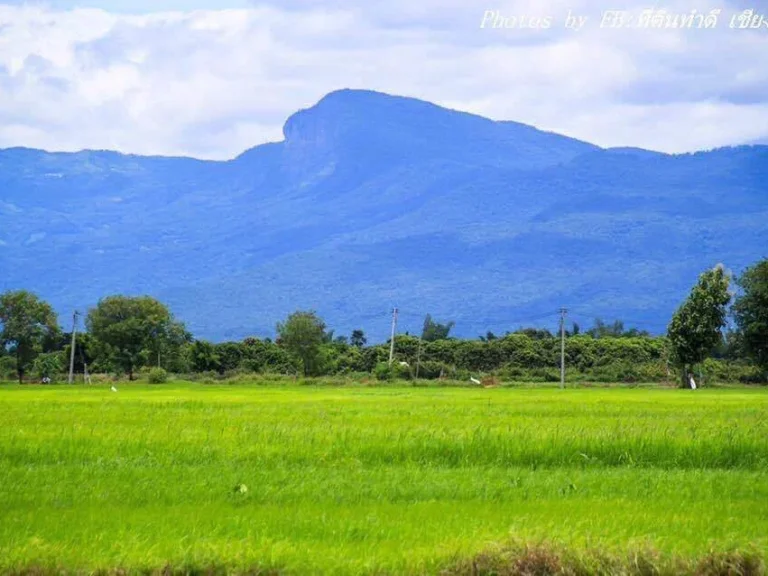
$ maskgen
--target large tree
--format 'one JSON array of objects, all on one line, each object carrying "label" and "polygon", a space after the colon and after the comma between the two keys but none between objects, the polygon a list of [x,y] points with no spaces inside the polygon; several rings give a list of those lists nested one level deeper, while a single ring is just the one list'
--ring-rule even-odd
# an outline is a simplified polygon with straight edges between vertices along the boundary
[{"label": "large tree", "polygon": [[327,338],[325,322],[312,311],[300,311],[291,314],[285,322],[277,324],[278,342],[293,358],[300,362],[305,376],[316,375],[320,372],[322,361],[321,349]]},{"label": "large tree", "polygon": [[148,360],[149,352],[157,348],[157,340],[165,338],[174,319],[165,305],[150,297],[137,297],[113,296],[101,300],[96,307],[90,310],[86,322],[87,329],[94,337],[112,366],[127,373],[132,381],[135,370]]},{"label": "large tree", "polygon": [[221,359],[217,350],[217,346],[211,342],[200,340],[196,340],[191,346],[191,368],[196,372],[221,371]]},{"label": "large tree", "polygon": [[25,373],[38,355],[42,352],[44,344],[52,339],[58,331],[57,317],[51,306],[30,292],[24,291],[11,291],[0,295],[0,324],[2,328],[0,335],[0,345],[7,350],[15,357],[17,377],[22,384]]},{"label": "large tree", "polygon": [[748,269],[735,281],[742,290],[733,307],[733,312],[738,330],[738,340],[745,353],[764,369],[768,370],[768,259],[764,259]]},{"label": "large tree", "polygon": [[154,364],[170,371],[178,371],[182,363],[181,357],[184,346],[194,341],[191,334],[183,323],[172,319],[171,321],[160,327],[162,331],[154,337],[152,343],[150,365]]},{"label": "large tree", "polygon": [[731,299],[729,291],[730,278],[722,266],[720,265],[702,274],[687,299],[674,314],[668,329],[668,338],[678,366],[681,371],[681,386],[687,387],[687,376],[693,365],[704,360],[720,342],[722,338],[722,330],[726,323],[727,307]]},{"label": "large tree", "polygon": [[357,329],[352,332],[349,343],[356,348],[363,348],[367,343],[367,339],[365,335],[363,330]]},{"label": "large tree", "polygon": [[438,322],[433,319],[430,314],[427,314],[424,321],[422,335],[422,339],[427,342],[431,342],[448,339],[450,332],[455,327],[455,322],[451,321],[444,324]]}]

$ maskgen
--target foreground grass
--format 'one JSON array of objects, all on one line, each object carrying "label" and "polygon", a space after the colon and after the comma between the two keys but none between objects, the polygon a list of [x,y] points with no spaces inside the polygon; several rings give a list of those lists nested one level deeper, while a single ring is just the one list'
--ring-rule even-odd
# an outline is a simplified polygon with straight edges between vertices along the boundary
[{"label": "foreground grass", "polygon": [[596,550],[623,559],[632,551],[651,551],[691,566],[710,553],[744,549],[758,556],[768,556],[768,392],[759,390],[530,390],[273,388],[182,385],[155,387],[122,385],[116,394],[107,387],[81,388],[0,387],[0,572],[35,567],[90,571],[102,569],[152,570],[167,566],[279,569],[291,573],[436,573],[446,569],[462,573],[474,557],[493,565],[483,553],[507,542],[546,543],[576,551]]}]

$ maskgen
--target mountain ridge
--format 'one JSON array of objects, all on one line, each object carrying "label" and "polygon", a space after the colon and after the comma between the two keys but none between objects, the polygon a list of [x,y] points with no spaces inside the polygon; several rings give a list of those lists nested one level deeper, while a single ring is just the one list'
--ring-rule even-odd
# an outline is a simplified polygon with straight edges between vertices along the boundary
[{"label": "mountain ridge", "polygon": [[17,148],[0,151],[0,289],[28,288],[51,300],[61,314],[93,305],[98,298],[114,293],[147,293],[165,300],[198,336],[219,339],[272,334],[276,322],[297,308],[315,308],[341,333],[363,326],[375,340],[387,338],[387,310],[395,304],[404,311],[405,328],[414,331],[425,313],[457,321],[457,333],[464,336],[516,328],[513,321],[566,305],[606,318],[635,318],[657,333],[663,330],[672,311],[701,271],[722,261],[736,271],[762,256],[760,247],[768,245],[768,146],[729,147],[677,156],[634,148],[607,149],[517,123],[499,122],[412,99],[365,91],[340,91],[286,120],[286,141],[262,144],[226,161],[132,155],[111,152],[49,153]]},{"label": "mountain ridge", "polygon": [[[604,148],[590,142],[561,134],[555,131],[541,129],[531,124],[513,120],[497,120],[478,114],[447,107],[412,97],[400,96],[378,91],[361,89],[342,88],[329,93],[312,106],[299,110],[288,117],[283,126],[284,140],[265,142],[246,149],[229,159],[217,160],[204,159],[189,155],[142,154],[131,152],[122,152],[106,148],[86,148],[74,151],[52,150],[22,146],[0,148],[0,152],[12,152],[16,151],[40,153],[51,155],[78,155],[84,153],[102,153],[134,158],[146,158],[176,160],[194,160],[219,164],[232,162],[246,154],[261,147],[284,143],[291,138],[286,131],[296,117],[315,111],[324,104],[344,96],[362,96],[366,98],[377,97],[399,102],[422,105],[429,109],[497,125],[511,125],[519,128],[531,130],[543,135],[551,135],[574,142],[588,145],[599,150],[631,153],[635,152],[671,156],[679,156],[725,149],[760,146],[768,146],[768,141],[756,141],[707,149],[700,149],[677,153],[668,153],[632,146],[619,146]],[[350,101],[342,100],[345,104]]]}]

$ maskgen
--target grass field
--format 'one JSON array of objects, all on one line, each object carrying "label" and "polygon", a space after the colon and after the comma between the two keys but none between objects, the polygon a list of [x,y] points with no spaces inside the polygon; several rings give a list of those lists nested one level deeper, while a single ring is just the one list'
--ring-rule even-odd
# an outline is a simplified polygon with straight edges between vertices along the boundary
[{"label": "grass field", "polygon": [[351,388],[171,385],[158,387],[122,385],[116,394],[107,387],[88,388],[0,386],[0,573],[36,567],[44,571],[150,570],[169,565],[177,568],[274,569],[291,573],[437,573],[477,554],[511,542],[544,543],[577,551],[594,550],[624,558],[632,551],[657,551],[661,556],[692,559],[717,551],[745,550],[768,557],[768,390],[598,390]]}]

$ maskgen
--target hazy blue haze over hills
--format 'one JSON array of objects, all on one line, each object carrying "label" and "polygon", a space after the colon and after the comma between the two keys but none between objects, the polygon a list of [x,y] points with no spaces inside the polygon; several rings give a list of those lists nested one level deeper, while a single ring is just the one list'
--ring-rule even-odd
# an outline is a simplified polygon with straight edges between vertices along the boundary
[{"label": "hazy blue haze over hills", "polygon": [[457,334],[471,337],[489,330],[502,333],[523,324],[554,325],[555,318],[541,318],[564,305],[574,309],[578,321],[587,325],[593,317],[624,318],[653,331],[663,331],[671,313],[702,270],[723,261],[734,272],[768,254],[768,146],[739,147],[675,156],[630,148],[605,149],[513,122],[498,122],[437,107],[429,103],[370,92],[346,90],[330,94],[311,109],[298,112],[285,123],[285,141],[256,147],[228,162],[130,156],[109,152],[51,153],[25,149],[0,150],[0,289],[28,287],[53,302],[61,314],[93,305],[99,297],[115,293],[147,293],[167,301],[197,336],[218,339],[273,335],[275,323],[297,308],[314,308],[341,334],[361,326],[376,339],[387,338],[390,306],[402,308],[402,330],[417,330],[425,313],[457,321]]}]

